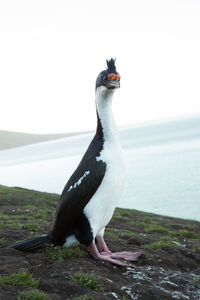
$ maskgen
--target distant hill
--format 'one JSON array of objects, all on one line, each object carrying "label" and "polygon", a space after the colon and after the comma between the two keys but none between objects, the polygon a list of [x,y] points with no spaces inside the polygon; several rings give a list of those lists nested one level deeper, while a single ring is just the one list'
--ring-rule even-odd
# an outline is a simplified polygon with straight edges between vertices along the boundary
[{"label": "distant hill", "polygon": [[0,150],[4,150],[6,149],[18,147],[26,145],[31,144],[37,143],[60,138],[67,137],[78,134],[79,133],[71,133],[51,134],[33,134],[16,132],[6,131],[0,130]]}]

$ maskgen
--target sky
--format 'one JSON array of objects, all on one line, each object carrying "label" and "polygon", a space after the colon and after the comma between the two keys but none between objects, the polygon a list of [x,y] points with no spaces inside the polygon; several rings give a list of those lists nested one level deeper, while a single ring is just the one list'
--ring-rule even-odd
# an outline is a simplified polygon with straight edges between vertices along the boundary
[{"label": "sky", "polygon": [[0,130],[5,130],[36,133],[47,133],[70,132],[96,129],[95,98],[95,80],[100,71],[104,70],[106,66],[105,60],[115,56],[117,69],[121,76],[121,88],[115,93],[113,107],[116,121],[119,126],[123,126],[148,121],[200,113],[200,0],[131,0],[117,1],[75,0],[71,1],[49,0],[20,1],[9,0],[0,2]]}]

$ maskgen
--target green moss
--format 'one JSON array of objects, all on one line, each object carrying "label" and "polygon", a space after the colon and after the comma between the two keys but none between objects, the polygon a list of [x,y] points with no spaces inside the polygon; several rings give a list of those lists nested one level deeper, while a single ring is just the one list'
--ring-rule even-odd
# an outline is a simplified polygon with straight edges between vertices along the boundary
[{"label": "green moss", "polygon": [[132,217],[132,211],[127,209],[116,209],[116,210],[113,216],[114,219],[122,219],[127,221],[128,219]]},{"label": "green moss", "polygon": [[34,214],[33,214],[30,216],[34,219],[39,220],[37,219],[41,220],[45,219],[46,214],[44,213],[40,213],[42,212]]},{"label": "green moss", "polygon": [[73,247],[65,248],[58,247],[52,248],[54,247],[48,247],[44,249],[44,251],[45,255],[49,257],[54,261],[62,261],[67,258],[75,258],[86,257],[87,255],[88,254],[77,246],[71,246]]},{"label": "green moss", "polygon": [[127,237],[127,236],[131,238],[132,237],[134,237],[138,238],[139,236],[139,235],[129,230],[120,230],[112,228],[106,228],[104,236],[106,238],[110,238],[117,239]]},{"label": "green moss", "polygon": [[168,246],[172,244],[170,242],[158,241],[157,242],[153,242],[149,244],[145,245],[146,248],[150,250],[156,250],[162,248],[164,246]]},{"label": "green moss", "polygon": [[184,247],[183,245],[179,244],[178,240],[177,240],[173,238],[169,238],[167,239],[163,239],[159,241],[153,242],[149,244],[145,245],[145,249],[146,248],[150,250],[154,250],[153,251],[161,248],[167,246],[179,248]]},{"label": "green moss", "polygon": [[25,271],[23,271],[21,272],[15,273],[10,275],[0,276],[0,283],[3,284],[18,286],[25,286],[34,287],[38,287],[39,283],[39,280],[34,279],[31,274]]},{"label": "green moss", "polygon": [[131,212],[126,211],[122,211],[121,214],[122,217],[128,217],[128,218],[132,217],[132,216]]},{"label": "green moss", "polygon": [[23,207],[26,209],[32,210],[36,209],[36,206],[35,205],[28,204]]},{"label": "green moss", "polygon": [[0,229],[2,229],[6,228],[6,225],[2,222],[0,222]]},{"label": "green moss", "polygon": [[114,234],[110,232],[106,231],[104,234],[105,239],[106,238],[109,238],[118,239],[118,235]]},{"label": "green moss", "polygon": [[77,284],[91,289],[97,291],[102,291],[102,287],[96,275],[83,272],[77,272],[74,274],[69,276],[69,279],[73,282]]},{"label": "green moss", "polygon": [[131,237],[138,237],[139,235],[129,230],[123,230],[121,231],[120,229],[119,233],[119,237],[127,236],[126,237],[128,236]]},{"label": "green moss", "polygon": [[171,236],[165,235],[163,236],[161,236],[159,237],[161,241],[175,242],[179,242],[179,241],[176,237],[172,236],[174,237]]},{"label": "green moss", "polygon": [[194,232],[185,230],[179,230],[171,233],[173,234],[171,235],[186,237],[192,239],[200,239],[200,235]]},{"label": "green moss", "polygon": [[193,247],[192,249],[191,247],[191,251],[195,253],[198,251],[198,248]]},{"label": "green moss", "polygon": [[[137,214],[137,218],[139,217],[143,218],[146,215],[151,215],[149,214],[138,210],[132,209],[116,208],[115,212],[113,216],[113,219],[122,219],[127,222],[128,222],[128,223],[132,221],[135,215]],[[134,224],[140,221],[137,221],[133,222]]]},{"label": "green moss", "polygon": [[104,235],[105,238],[112,238],[116,239],[119,238],[119,230],[112,228],[106,228]]},{"label": "green moss", "polygon": [[143,219],[144,221],[145,222],[149,224],[152,224],[159,223],[152,218],[148,217],[147,217]]},{"label": "green moss", "polygon": [[2,212],[0,212],[0,219],[5,220],[6,220],[10,217]]},{"label": "green moss", "polygon": [[155,232],[167,234],[170,234],[170,231],[166,228],[160,225],[155,225],[155,224],[153,225],[152,224],[145,226],[146,228],[145,227],[145,232]]},{"label": "green moss", "polygon": [[38,224],[28,223],[29,224],[24,224],[20,227],[23,229],[26,229],[31,231],[36,232],[40,230],[40,226]]},{"label": "green moss", "polygon": [[131,221],[131,225],[144,228],[148,225],[144,222],[140,221],[139,221]]},{"label": "green moss", "polygon": [[121,219],[122,218],[121,214],[117,213],[118,214],[114,214],[112,218],[115,219]]},{"label": "green moss", "polygon": [[30,218],[30,216],[26,215],[12,215],[14,216],[10,216],[10,220],[29,220]]},{"label": "green moss", "polygon": [[48,207],[49,206],[45,207],[39,209],[39,213],[46,214],[52,214],[54,212],[54,208],[50,208],[52,209],[48,208]]},{"label": "green moss", "polygon": [[43,292],[38,291],[40,290],[33,289],[35,290],[30,290],[21,292],[18,296],[17,299],[18,300],[51,300],[47,294]]},{"label": "green moss", "polygon": [[197,223],[197,221],[193,221],[191,219],[189,224],[181,223],[172,223],[169,225],[173,228],[177,228],[176,229],[180,228],[181,229],[190,230],[196,227]]},{"label": "green moss", "polygon": [[21,228],[21,224],[18,222],[12,222],[12,220],[10,220],[7,224],[6,222],[6,227],[17,228]]}]

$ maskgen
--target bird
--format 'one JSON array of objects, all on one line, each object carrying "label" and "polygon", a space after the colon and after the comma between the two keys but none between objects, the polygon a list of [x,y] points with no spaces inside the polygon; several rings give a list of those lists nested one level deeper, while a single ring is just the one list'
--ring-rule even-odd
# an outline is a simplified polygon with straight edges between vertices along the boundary
[{"label": "bird", "polygon": [[52,230],[47,234],[20,242],[9,247],[24,251],[31,251],[36,250],[45,245],[50,244],[57,246],[68,247],[77,244],[82,244],[86,246],[88,251],[95,259],[107,262],[119,266],[130,266],[130,261],[136,261],[141,254],[140,252],[118,252],[114,253],[110,251],[104,239],[104,234],[105,228],[110,221],[121,196],[124,184],[125,172],[123,156],[117,129],[113,115],[112,108],[112,103],[114,92],[120,88],[120,76],[116,69],[116,59],[112,58],[110,60],[106,60],[107,68],[100,72],[96,80],[95,95],[97,122],[96,132],[86,151],[77,167],[67,182],[61,194],[56,211],[55,220]]}]

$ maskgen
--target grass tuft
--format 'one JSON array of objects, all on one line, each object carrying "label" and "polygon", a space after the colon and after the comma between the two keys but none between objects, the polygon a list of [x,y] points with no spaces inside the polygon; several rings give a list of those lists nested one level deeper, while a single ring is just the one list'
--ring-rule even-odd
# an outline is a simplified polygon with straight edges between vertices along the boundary
[{"label": "grass tuft", "polygon": [[156,250],[162,248],[164,246],[170,246],[171,244],[170,242],[156,241],[158,242],[153,242],[149,244],[148,243],[145,247],[150,250]]},{"label": "grass tuft", "polygon": [[30,290],[21,292],[18,296],[17,299],[18,300],[51,300],[47,294],[36,289],[32,290]]},{"label": "grass tuft", "polygon": [[160,225],[155,225],[155,224],[153,225],[149,225],[149,226],[145,228],[145,232],[155,232],[169,234],[170,232],[168,229]]},{"label": "grass tuft", "polygon": [[9,217],[5,214],[2,212],[0,212],[0,219],[5,220],[7,220]]},{"label": "grass tuft", "polygon": [[31,274],[25,271],[21,271],[23,272],[20,272],[9,275],[0,276],[0,283],[3,284],[18,286],[25,286],[34,287],[38,287],[39,283],[39,280],[34,279]]},{"label": "grass tuft", "polygon": [[36,206],[31,204],[26,204],[28,205],[24,205],[25,210],[26,209],[33,210],[37,208]]},{"label": "grass tuft", "polygon": [[145,228],[146,228],[147,224],[144,222],[136,220],[137,221],[131,221],[130,224],[134,226]]},{"label": "grass tuft", "polygon": [[36,232],[40,230],[40,226],[37,224],[30,223],[28,224],[24,224],[20,227],[23,229],[25,229]]},{"label": "grass tuft", "polygon": [[180,230],[173,232],[173,235],[181,236],[186,237],[192,239],[200,239],[200,235],[194,232],[185,230]]},{"label": "grass tuft", "polygon": [[132,216],[131,212],[126,211],[122,211],[121,214],[122,217],[128,217],[128,218],[132,217]]},{"label": "grass tuft", "polygon": [[111,238],[118,239],[119,237],[119,230],[112,228],[106,228],[104,235],[106,238]]},{"label": "grass tuft", "polygon": [[82,272],[77,272],[74,274],[69,276],[68,278],[72,280],[71,281],[77,284],[91,289],[97,291],[102,291],[102,287],[96,275]]},{"label": "grass tuft", "polygon": [[62,261],[67,258],[75,258],[86,257],[87,255],[88,254],[77,246],[72,246],[68,248],[54,247],[56,248],[49,247],[45,248],[44,252],[46,256],[50,257],[53,261]]},{"label": "grass tuft", "polygon": [[0,229],[2,229],[6,228],[6,225],[2,222],[0,222]]}]

